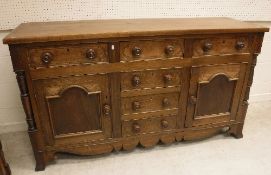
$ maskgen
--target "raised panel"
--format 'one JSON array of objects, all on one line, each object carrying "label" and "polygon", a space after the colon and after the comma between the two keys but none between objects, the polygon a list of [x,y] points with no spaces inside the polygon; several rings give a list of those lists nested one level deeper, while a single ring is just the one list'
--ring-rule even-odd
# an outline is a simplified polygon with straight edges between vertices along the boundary
[{"label": "raised panel", "polygon": [[93,140],[111,137],[112,132],[111,113],[105,110],[110,110],[110,106],[109,84],[107,75],[88,75],[84,76],[64,77],[63,78],[38,80],[34,81],[35,90],[40,118],[43,124],[42,128],[45,134],[46,141],[48,145],[66,143],[67,138],[69,138],[70,142],[78,142],[82,139],[88,139]]},{"label": "raised panel", "polygon": [[47,97],[48,107],[50,114],[52,124],[53,126],[55,136],[66,134],[91,131],[98,131],[102,129],[101,127],[100,100],[101,92],[90,93],[82,87],[78,86],[72,86],[62,91],[59,96],[55,96]]},{"label": "raised panel", "polygon": [[233,96],[236,85],[236,80],[229,80],[227,76],[223,74],[219,74],[215,76],[208,82],[203,83],[199,83],[198,88],[197,99],[198,97],[196,108],[195,117],[198,118],[203,117],[207,115],[220,114],[230,113]]},{"label": "raised panel", "polygon": [[245,74],[246,62],[241,64],[234,64],[214,65],[198,67],[193,67],[191,71],[191,76],[189,92],[189,103],[187,107],[186,127],[196,126],[208,124],[213,124],[223,122],[227,122],[235,120],[237,110],[240,99],[239,99],[241,92]]}]

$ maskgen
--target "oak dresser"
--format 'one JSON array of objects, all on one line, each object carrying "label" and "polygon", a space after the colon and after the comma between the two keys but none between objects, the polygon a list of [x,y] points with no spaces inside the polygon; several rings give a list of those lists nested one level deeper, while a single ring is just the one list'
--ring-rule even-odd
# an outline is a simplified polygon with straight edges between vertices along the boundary
[{"label": "oak dresser", "polygon": [[56,153],[69,153],[81,155],[93,155],[122,150],[130,150],[139,145],[146,147],[151,147],[159,143],[169,144],[176,141],[199,139],[211,136],[222,131],[238,138],[242,138],[242,131],[248,104],[249,93],[253,77],[253,71],[256,64],[257,56],[260,52],[264,33],[270,29],[255,24],[243,22],[227,18],[197,18],[192,19],[148,19],[126,20],[104,20],[61,22],[38,22],[21,24],[2,41],[9,46],[12,61],[21,94],[22,103],[25,111],[29,134],[36,161],[36,170],[44,170],[46,165],[55,158]]}]

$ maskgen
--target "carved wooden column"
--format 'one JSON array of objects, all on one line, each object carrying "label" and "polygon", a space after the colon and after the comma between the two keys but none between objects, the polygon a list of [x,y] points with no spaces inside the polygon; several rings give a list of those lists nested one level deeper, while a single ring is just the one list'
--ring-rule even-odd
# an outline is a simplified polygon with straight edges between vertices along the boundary
[{"label": "carved wooden column", "polygon": [[28,126],[28,131],[31,132],[36,130],[36,125],[33,117],[32,106],[31,108],[30,98],[29,96],[27,87],[26,82],[25,75],[24,71],[16,71],[16,76],[19,87],[21,94],[21,99],[24,109],[24,110],[26,114],[26,119]]},{"label": "carved wooden column", "polygon": [[26,80],[25,71],[21,70],[17,71],[15,71],[17,80],[21,95],[21,99],[26,116],[26,120],[28,125],[28,131],[31,143],[33,148],[36,161],[36,171],[40,171],[45,169],[45,159],[43,149],[42,151],[41,137],[38,135],[40,134],[37,129],[35,121],[31,104]]}]

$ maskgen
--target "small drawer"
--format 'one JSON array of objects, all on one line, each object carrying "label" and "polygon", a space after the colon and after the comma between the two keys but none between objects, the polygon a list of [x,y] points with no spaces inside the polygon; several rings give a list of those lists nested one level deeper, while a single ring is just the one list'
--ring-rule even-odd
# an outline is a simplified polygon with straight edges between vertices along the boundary
[{"label": "small drawer", "polygon": [[80,44],[82,45],[73,46],[69,46],[49,47],[44,47],[34,48],[30,50],[30,54],[29,61],[31,67],[35,68],[42,67],[55,66],[79,64],[96,63],[108,62],[107,44]]},{"label": "small drawer", "polygon": [[152,112],[162,110],[173,109],[177,109],[178,107],[179,93],[177,92],[175,93],[166,93],[149,95],[130,97],[122,98],[121,103],[121,108],[122,114],[127,115],[127,114],[147,112]]},{"label": "small drawer", "polygon": [[140,134],[151,133],[166,131],[176,129],[176,116],[174,115],[175,116],[170,116],[158,117],[142,119],[125,121],[122,122],[122,132],[123,136],[128,137],[126,136],[131,136]]},{"label": "small drawer", "polygon": [[200,39],[195,40],[193,44],[193,57],[197,57],[211,55],[215,55],[232,54],[249,53],[249,41],[248,37],[239,37],[236,36],[232,37],[219,37]]},{"label": "small drawer", "polygon": [[180,84],[180,70],[178,69],[169,69],[165,70],[159,70],[143,71],[139,71],[123,73],[121,75],[121,90],[123,91],[127,90],[155,88],[162,88],[172,86],[179,86]]},{"label": "small drawer", "polygon": [[120,57],[121,61],[132,61],[143,60],[158,59],[177,58],[181,58],[183,57],[184,43],[183,39],[166,39],[164,40],[153,40],[125,42],[121,42],[120,45]]}]

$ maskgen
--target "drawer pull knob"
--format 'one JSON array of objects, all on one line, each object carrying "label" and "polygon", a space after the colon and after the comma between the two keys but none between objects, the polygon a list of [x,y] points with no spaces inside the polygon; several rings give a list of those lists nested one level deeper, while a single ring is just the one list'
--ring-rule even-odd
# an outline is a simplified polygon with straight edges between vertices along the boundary
[{"label": "drawer pull knob", "polygon": [[136,87],[140,85],[141,81],[140,82],[140,77],[136,75],[134,77],[133,75],[132,81],[132,85]]},{"label": "drawer pull knob", "polygon": [[202,48],[204,52],[207,52],[211,50],[213,46],[212,43],[208,42],[205,42]]},{"label": "drawer pull knob", "polygon": [[171,82],[173,78],[172,75],[168,74],[166,75],[164,75],[164,82],[167,83]]},{"label": "drawer pull knob", "polygon": [[136,101],[135,100],[132,104],[133,110],[137,111],[138,110],[142,107],[141,106],[140,102]]},{"label": "drawer pull knob", "polygon": [[190,103],[193,105],[195,105],[197,101],[197,98],[195,96],[191,96],[190,99]]},{"label": "drawer pull knob", "polygon": [[134,47],[132,50],[132,54],[134,57],[138,57],[142,54],[142,50],[138,47]]},{"label": "drawer pull knob", "polygon": [[170,45],[168,45],[165,50],[166,55],[170,56],[173,55],[174,51],[174,47]]},{"label": "drawer pull knob", "polygon": [[86,54],[86,58],[90,59],[94,59],[96,56],[96,54],[94,50],[92,49],[88,49],[90,50],[87,50]]},{"label": "drawer pull knob", "polygon": [[168,98],[164,98],[162,101],[162,103],[164,107],[168,107],[170,104],[170,102]]},{"label": "drawer pull knob", "polygon": [[139,133],[141,129],[139,124],[138,123],[134,123],[133,126],[133,130],[135,133]]},{"label": "drawer pull knob", "polygon": [[235,46],[237,50],[240,50],[244,48],[245,46],[244,42],[240,41],[239,40],[236,44],[236,46]]},{"label": "drawer pull knob", "polygon": [[162,128],[168,128],[169,125],[168,120],[167,122],[164,118],[162,121],[161,119],[161,124]]},{"label": "drawer pull knob", "polygon": [[104,113],[107,117],[109,115],[111,110],[110,106],[106,104],[105,106],[104,104]]},{"label": "drawer pull knob", "polygon": [[48,64],[52,61],[53,57],[53,55],[49,52],[44,52],[41,56],[42,61],[44,64]]}]

